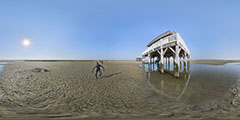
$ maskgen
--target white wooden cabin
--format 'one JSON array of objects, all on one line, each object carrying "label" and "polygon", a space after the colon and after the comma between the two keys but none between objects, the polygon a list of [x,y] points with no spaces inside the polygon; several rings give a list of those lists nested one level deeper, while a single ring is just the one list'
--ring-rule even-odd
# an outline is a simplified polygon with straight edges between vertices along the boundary
[{"label": "white wooden cabin", "polygon": [[[190,52],[186,44],[182,38],[179,33],[177,33],[172,30],[170,30],[158,36],[150,42],[147,46],[146,50],[143,52],[142,53],[142,58],[143,62],[151,64],[151,63],[158,62],[161,64],[161,68],[163,65],[165,60],[166,61],[170,61],[170,57],[172,57],[174,62],[175,67],[178,68],[180,61],[180,59],[183,59],[185,62],[185,64],[190,57]],[[149,60],[145,61],[145,59],[147,56]],[[155,59],[156,58],[158,59]]]}]

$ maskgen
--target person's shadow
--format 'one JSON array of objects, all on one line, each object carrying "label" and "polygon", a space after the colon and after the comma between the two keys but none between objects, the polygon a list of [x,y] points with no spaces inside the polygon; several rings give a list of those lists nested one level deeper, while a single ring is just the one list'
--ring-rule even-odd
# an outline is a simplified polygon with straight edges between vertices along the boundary
[{"label": "person's shadow", "polygon": [[119,72],[118,73],[114,73],[109,75],[105,75],[102,77],[109,78],[123,73]]}]

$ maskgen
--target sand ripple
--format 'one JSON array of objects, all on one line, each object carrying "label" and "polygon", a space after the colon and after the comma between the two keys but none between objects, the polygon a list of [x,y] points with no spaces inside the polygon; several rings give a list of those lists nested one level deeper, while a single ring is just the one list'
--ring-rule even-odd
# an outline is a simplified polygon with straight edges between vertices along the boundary
[{"label": "sand ripple", "polygon": [[[106,69],[103,76],[99,79],[95,79],[95,75],[90,72],[95,63],[96,62],[11,62],[5,66],[2,76],[0,79],[0,117],[43,118],[95,118],[130,118],[134,117],[153,118],[183,118],[207,118],[205,119],[224,117],[223,115],[229,115],[232,108],[227,100],[225,105],[214,102],[205,104],[197,104],[187,105],[184,103],[160,96],[146,83],[144,70],[138,67],[138,63],[134,62],[105,62],[104,66]],[[235,98],[234,103],[239,103],[240,99]],[[238,114],[234,114],[236,119]]]}]

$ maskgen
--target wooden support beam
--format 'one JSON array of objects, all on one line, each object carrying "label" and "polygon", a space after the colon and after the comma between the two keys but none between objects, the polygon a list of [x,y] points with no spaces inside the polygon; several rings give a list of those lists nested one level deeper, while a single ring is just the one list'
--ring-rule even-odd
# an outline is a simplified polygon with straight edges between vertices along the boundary
[{"label": "wooden support beam", "polygon": [[160,59],[162,65],[164,61],[163,58],[164,60],[164,53],[162,47],[161,49],[161,53],[160,51],[161,55],[160,53],[161,61]]},{"label": "wooden support beam", "polygon": [[175,55],[175,69],[176,73],[175,74],[176,77],[179,77],[179,49],[180,51],[178,42],[177,40],[177,45],[175,47],[176,54]]},{"label": "wooden support beam", "polygon": [[163,51],[163,55],[165,55],[166,51],[167,53],[168,48],[167,48]]},{"label": "wooden support beam", "polygon": [[184,52],[188,54],[189,56],[189,54],[186,49],[185,47],[184,49],[184,47],[180,45],[179,47],[183,50],[184,50]]},{"label": "wooden support beam", "polygon": [[151,64],[151,56],[149,52],[148,55],[148,64]]},{"label": "wooden support beam", "polygon": [[179,48],[177,55],[178,54],[179,54],[182,49],[183,48]]},{"label": "wooden support beam", "polygon": [[170,50],[175,54],[177,53],[172,49],[174,48],[169,47]]},{"label": "wooden support beam", "polygon": [[163,58],[164,60],[164,52],[162,46],[161,47],[160,51],[156,51],[160,54],[160,59],[159,64],[160,62],[160,67],[161,73],[164,73],[164,63],[163,65],[164,61]]}]

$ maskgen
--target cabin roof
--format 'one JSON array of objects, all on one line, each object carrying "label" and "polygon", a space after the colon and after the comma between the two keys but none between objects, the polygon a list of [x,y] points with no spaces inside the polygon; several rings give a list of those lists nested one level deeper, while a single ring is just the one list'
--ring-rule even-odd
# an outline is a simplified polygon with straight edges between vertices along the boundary
[{"label": "cabin roof", "polygon": [[148,44],[147,43],[147,47],[149,47],[156,42],[161,39],[168,36],[175,34],[176,33],[172,30],[170,30],[158,36],[154,39]]}]

